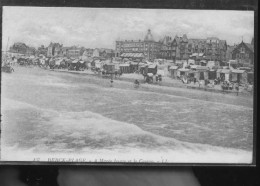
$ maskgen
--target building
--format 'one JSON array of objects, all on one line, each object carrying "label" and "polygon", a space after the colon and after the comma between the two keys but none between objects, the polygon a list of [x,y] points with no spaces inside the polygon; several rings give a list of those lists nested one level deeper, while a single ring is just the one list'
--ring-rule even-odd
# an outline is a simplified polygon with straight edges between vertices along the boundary
[{"label": "building", "polygon": [[41,45],[40,48],[39,46],[36,52],[36,53],[38,56],[41,55],[47,56],[47,51],[48,49],[43,46],[45,45]]},{"label": "building", "polygon": [[159,57],[160,56],[161,46],[161,42],[157,42],[154,40],[150,29],[149,29],[146,35],[143,40],[129,40],[119,41],[121,40],[116,41],[116,45],[115,48],[116,52],[115,53],[115,57],[120,57],[120,56],[125,54],[126,53],[142,53],[147,60],[152,60]]},{"label": "building", "polygon": [[64,56],[68,57],[68,51],[70,47],[62,47],[61,52],[61,54],[60,55],[64,57],[66,57]]},{"label": "building", "polygon": [[232,52],[236,46],[237,45],[231,46],[228,45],[227,47],[226,56],[226,61],[232,60]]},{"label": "building", "polygon": [[110,49],[100,48],[95,48],[92,53],[92,57],[96,57],[99,58],[97,57],[108,59],[112,59],[110,58],[115,57],[115,53],[114,50]]},{"label": "building", "polygon": [[160,58],[167,59],[168,59],[172,60],[173,58],[173,54],[175,47],[174,49],[174,44],[172,38],[170,36],[166,36],[160,41],[161,43],[161,47]]},{"label": "building", "polygon": [[29,56],[35,55],[36,53],[36,49],[33,47],[28,47],[26,51],[26,55]]},{"label": "building", "polygon": [[83,47],[71,46],[73,47],[68,48],[66,53],[67,55],[67,57],[74,58],[78,58],[83,55],[85,48]]},{"label": "building", "polygon": [[36,53],[36,49],[34,47],[30,47],[25,44],[25,43],[24,43],[19,42],[15,43],[10,47],[8,52],[13,53],[21,54],[29,56],[37,54]]},{"label": "building", "polygon": [[24,54],[24,55],[26,54],[29,47],[24,43],[18,42],[16,43],[15,43],[9,48],[9,52],[14,53]]},{"label": "building", "polygon": [[202,54],[197,56],[202,58],[196,58],[199,60],[205,59],[208,60],[212,60],[225,61],[226,57],[227,45],[225,40],[221,40],[215,37],[209,37],[205,39],[188,39],[186,34],[184,34],[181,38],[176,35],[172,42],[172,57],[174,61],[179,60],[187,60],[193,54]]},{"label": "building", "polygon": [[53,43],[51,42],[48,47],[47,50],[47,57],[54,57],[62,55],[62,51],[63,45],[58,43]]},{"label": "building", "polygon": [[93,55],[93,53],[94,49],[88,49],[90,48],[84,50],[86,51],[83,52],[83,56],[90,57],[94,56]]},{"label": "building", "polygon": [[232,59],[237,61],[240,65],[245,66],[252,66],[254,63],[254,46],[252,44],[246,43],[244,43],[243,41],[233,49],[232,54]]}]

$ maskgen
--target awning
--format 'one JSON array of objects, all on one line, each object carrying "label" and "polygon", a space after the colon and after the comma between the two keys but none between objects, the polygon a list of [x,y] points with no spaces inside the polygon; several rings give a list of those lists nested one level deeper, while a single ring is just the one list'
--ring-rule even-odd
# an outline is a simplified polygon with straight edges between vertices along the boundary
[{"label": "awning", "polygon": [[207,63],[207,61],[205,60],[201,60],[200,63]]},{"label": "awning", "polygon": [[190,65],[191,70],[192,69],[195,69],[199,66],[197,65]]},{"label": "awning", "polygon": [[140,58],[144,57],[143,54],[144,53],[123,53],[119,56],[121,57],[134,58]]},{"label": "awning", "polygon": [[174,70],[178,69],[178,66],[172,66],[168,69]]},{"label": "awning", "polygon": [[157,65],[156,65],[152,64],[154,65],[149,65],[148,68],[156,68]]}]

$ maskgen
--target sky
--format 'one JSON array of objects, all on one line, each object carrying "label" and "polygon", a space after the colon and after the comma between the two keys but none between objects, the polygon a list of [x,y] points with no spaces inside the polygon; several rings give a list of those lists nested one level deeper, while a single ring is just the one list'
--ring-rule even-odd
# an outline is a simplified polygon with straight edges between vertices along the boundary
[{"label": "sky", "polygon": [[173,37],[176,35],[181,36],[186,33],[189,38],[195,38],[218,37],[219,39],[226,40],[229,45],[243,41],[250,43],[254,33],[254,15],[253,11],[193,10],[155,9],[132,9],[112,8],[108,9],[104,8],[82,8],[48,7],[16,7],[3,7],[3,28],[2,43],[3,49],[10,46],[15,42],[23,42],[30,46],[37,47],[41,45],[47,46],[52,42],[58,42],[66,46],[83,46],[89,48],[115,48],[115,40],[121,39],[122,40],[142,40],[145,36],[149,28],[155,40],[157,41],[167,35]]}]

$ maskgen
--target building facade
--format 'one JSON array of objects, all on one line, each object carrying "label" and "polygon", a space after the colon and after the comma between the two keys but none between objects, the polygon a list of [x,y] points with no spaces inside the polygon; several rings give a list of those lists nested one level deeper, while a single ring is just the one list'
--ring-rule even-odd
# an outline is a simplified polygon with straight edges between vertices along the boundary
[{"label": "building facade", "polygon": [[209,37],[205,39],[188,39],[186,34],[180,37],[176,35],[173,39],[171,36],[166,36],[161,40],[157,42],[154,40],[150,29],[149,29],[144,39],[145,40],[134,40],[116,41],[116,57],[120,57],[124,53],[143,53],[146,59],[151,60],[158,58],[173,60],[173,61],[180,60],[188,60],[192,54],[197,53],[201,59],[219,61],[225,61],[226,57],[227,45],[225,40],[221,40],[216,37]]},{"label": "building facade", "polygon": [[152,60],[159,57],[160,55],[161,47],[161,43],[159,42],[154,41],[152,34],[150,28],[144,38],[144,40],[132,40],[116,41],[115,52],[115,57],[120,57],[122,54],[127,53],[143,53],[144,57],[148,60]]},{"label": "building facade", "polygon": [[227,45],[225,40],[221,40],[215,37],[211,37],[204,39],[188,39],[186,34],[185,36],[185,34],[181,37],[176,36],[173,40],[172,57],[174,61],[179,60],[185,60],[189,59],[190,56],[195,53],[202,54],[200,55],[205,57],[203,58],[207,60],[221,61],[225,61],[226,57]]},{"label": "building facade", "polygon": [[47,50],[47,57],[56,57],[62,55],[62,51],[63,45],[58,43],[53,43],[51,42],[48,47]]},{"label": "building facade", "polygon": [[232,52],[232,59],[237,61],[240,64],[244,66],[253,65],[254,63],[254,46],[252,44],[246,43],[243,42],[243,41],[238,45],[236,46]]},{"label": "building facade", "polygon": [[37,56],[42,55],[47,56],[47,48],[44,47],[44,45],[42,45],[39,47],[38,48],[36,52],[36,55],[39,55]]},{"label": "building facade", "polygon": [[27,56],[31,56],[36,54],[36,49],[33,47],[28,47],[26,53]]},{"label": "building facade", "polygon": [[83,55],[85,48],[83,47],[71,46],[73,47],[69,47],[66,52],[66,56],[70,58],[78,58]]},{"label": "building facade", "polygon": [[26,54],[29,47],[24,43],[18,42],[16,43],[15,43],[9,48],[9,52],[23,54],[25,55]]},{"label": "building facade", "polygon": [[174,46],[173,40],[170,36],[166,36],[160,41],[161,43],[161,45],[160,58],[165,59],[172,60],[173,58],[173,53],[175,49]]},{"label": "building facade", "polygon": [[37,51],[36,50],[34,47],[30,47],[25,44],[26,43],[16,42],[18,43],[14,43],[9,49],[9,52],[14,53],[26,55],[28,56],[35,55]]}]

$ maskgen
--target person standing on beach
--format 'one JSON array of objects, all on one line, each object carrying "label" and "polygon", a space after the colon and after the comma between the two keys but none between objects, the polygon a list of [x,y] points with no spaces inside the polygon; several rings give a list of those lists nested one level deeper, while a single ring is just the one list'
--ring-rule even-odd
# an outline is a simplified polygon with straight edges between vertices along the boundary
[{"label": "person standing on beach", "polygon": [[237,96],[238,96],[239,90],[239,84],[237,82],[235,85],[235,88],[237,92]]}]

